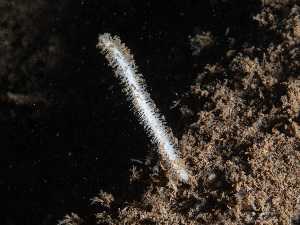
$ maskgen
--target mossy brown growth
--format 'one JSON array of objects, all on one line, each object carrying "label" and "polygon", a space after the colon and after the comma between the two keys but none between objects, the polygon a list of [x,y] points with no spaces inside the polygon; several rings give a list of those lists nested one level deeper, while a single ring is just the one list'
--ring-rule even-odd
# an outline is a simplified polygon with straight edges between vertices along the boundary
[{"label": "mossy brown growth", "polygon": [[[300,121],[299,114],[300,68],[298,47],[300,43],[299,34],[299,7],[288,4],[282,9],[285,13],[286,18],[279,20],[274,10],[278,8],[276,4],[263,2],[262,13],[253,18],[266,30],[266,38],[271,41],[267,44],[263,43],[259,46],[249,46],[239,52],[229,49],[226,54],[229,63],[221,65],[207,65],[202,73],[198,75],[195,85],[191,87],[190,92],[186,93],[177,104],[189,110],[188,116],[194,121],[187,126],[179,143],[183,158],[189,165],[198,185],[192,187],[185,185],[181,186],[175,191],[167,185],[167,181],[161,176],[153,156],[149,157],[147,167],[153,168],[152,174],[144,181],[148,187],[140,201],[129,203],[125,205],[117,211],[113,207],[98,214],[99,222],[110,224],[292,224],[299,221],[300,209],[300,142],[299,129]],[[134,176],[145,178],[148,171],[144,175]]]}]

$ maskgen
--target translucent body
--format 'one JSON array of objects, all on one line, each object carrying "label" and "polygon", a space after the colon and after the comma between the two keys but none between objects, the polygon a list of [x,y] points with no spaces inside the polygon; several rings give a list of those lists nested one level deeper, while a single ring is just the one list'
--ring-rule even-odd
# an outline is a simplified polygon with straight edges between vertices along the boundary
[{"label": "translucent body", "polygon": [[174,143],[174,138],[170,128],[166,126],[154,103],[146,89],[146,86],[141,74],[138,74],[133,57],[130,53],[130,49],[129,51],[116,35],[113,39],[108,32],[99,36],[99,42],[97,46],[102,49],[102,53],[106,55],[106,57],[110,64],[115,70],[116,75],[124,86],[124,91],[131,102],[132,102],[135,112],[138,116],[141,123],[151,138],[152,142],[158,145],[159,152],[168,163],[171,171],[176,178],[183,181],[188,182],[189,176],[182,161],[179,157],[177,147]]}]

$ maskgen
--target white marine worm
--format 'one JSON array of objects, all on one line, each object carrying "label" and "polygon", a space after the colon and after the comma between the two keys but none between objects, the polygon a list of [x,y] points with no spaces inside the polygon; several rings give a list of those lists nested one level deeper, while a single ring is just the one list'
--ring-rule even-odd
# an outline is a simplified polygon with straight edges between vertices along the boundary
[{"label": "white marine worm", "polygon": [[175,140],[171,130],[166,124],[155,105],[148,92],[146,89],[146,85],[141,73],[138,73],[133,56],[128,48],[123,44],[118,36],[112,37],[109,33],[105,33],[99,36],[99,42],[97,46],[107,58],[109,65],[113,67],[116,77],[120,79],[123,86],[123,90],[127,96],[128,100],[132,103],[135,112],[144,128],[151,139],[152,143],[158,146],[158,150],[163,159],[167,162],[168,166],[173,178],[184,182],[189,183],[190,179],[190,174],[186,168],[185,164],[179,155],[178,147],[173,140]]}]

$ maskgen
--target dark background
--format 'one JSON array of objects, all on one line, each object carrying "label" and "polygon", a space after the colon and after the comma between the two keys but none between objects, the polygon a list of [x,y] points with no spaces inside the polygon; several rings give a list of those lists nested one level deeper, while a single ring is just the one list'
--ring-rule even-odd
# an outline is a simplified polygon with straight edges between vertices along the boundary
[{"label": "dark background", "polygon": [[[114,195],[116,206],[138,198],[142,190],[135,190],[129,183],[130,168],[139,164],[130,160],[137,159],[143,162],[151,145],[150,141],[130,109],[119,83],[105,59],[95,47],[98,35],[107,32],[118,35],[135,56],[135,60],[147,83],[149,91],[154,101],[167,119],[168,124],[173,130],[179,140],[182,131],[178,124],[181,118],[180,109],[170,109],[176,99],[189,89],[197,75],[207,63],[213,64],[217,62],[223,63],[222,55],[228,50],[225,35],[226,29],[230,27],[230,36],[246,42],[253,32],[252,16],[259,12],[260,3],[256,1],[179,1],[175,0],[163,1],[131,1],[127,0],[117,1],[83,1],[52,1],[38,21],[42,30],[37,30],[41,39],[53,34],[58,35],[64,45],[57,54],[66,56],[57,68],[45,77],[41,92],[46,84],[50,86],[54,96],[51,101],[51,107],[20,105],[0,99],[1,115],[0,135],[1,140],[0,203],[0,224],[10,225],[17,224],[55,224],[67,214],[74,212],[83,218],[90,218],[93,223],[94,214],[100,211],[96,206],[91,206],[90,198],[96,196],[101,189]],[[197,56],[192,56],[188,36],[210,31],[216,39],[216,43],[210,52]],[[18,88],[9,89],[4,81],[0,86],[2,95],[8,90],[17,92]],[[9,111],[14,111],[15,118],[6,116]],[[242,48],[242,43],[236,42],[235,49]],[[33,111],[39,112],[39,117],[31,117]],[[17,50],[25,46],[14,45]],[[13,6],[4,9],[14,11]],[[22,94],[30,93],[23,89]],[[29,4],[23,7],[33,7]],[[40,65],[41,71],[44,65]]]}]

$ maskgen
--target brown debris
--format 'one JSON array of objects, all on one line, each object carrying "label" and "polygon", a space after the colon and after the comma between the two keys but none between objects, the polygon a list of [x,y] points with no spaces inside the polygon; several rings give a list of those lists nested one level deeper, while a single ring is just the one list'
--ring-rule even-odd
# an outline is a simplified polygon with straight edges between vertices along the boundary
[{"label": "brown debris", "polygon": [[113,200],[114,202],[114,196],[113,198],[112,194],[104,192],[101,189],[98,197],[95,197],[91,199],[92,200],[92,204],[96,203],[100,203],[101,205],[105,207],[110,208],[110,205]]},{"label": "brown debris", "polygon": [[191,49],[193,50],[193,54],[196,55],[200,54],[203,50],[207,49],[214,45],[215,42],[213,37],[211,33],[209,32],[204,33],[204,31],[202,35],[197,35],[194,37],[190,37],[190,41]]},{"label": "brown debris", "polygon": [[71,213],[71,216],[67,214],[63,220],[59,221],[58,225],[79,225],[83,223],[83,221],[77,214],[73,213]]},{"label": "brown debris", "polygon": [[[151,175],[147,181],[148,187],[140,201],[129,203],[120,208],[115,215],[115,211],[104,211],[96,215],[100,223],[109,224],[292,224],[299,220],[300,210],[300,122],[299,113],[300,69],[298,48],[299,40],[299,6],[284,9],[289,12],[284,20],[278,20],[273,10],[278,8],[274,1],[262,1],[262,6],[269,6],[262,9],[262,13],[253,18],[272,33],[275,29],[282,42],[275,41],[270,43],[265,47],[257,47],[253,46],[235,54],[226,53],[233,57],[227,65],[207,65],[190,90],[176,105],[185,109],[183,115],[195,119],[192,123],[187,126],[179,142],[180,150],[185,161],[187,162],[197,184],[191,186],[187,185],[177,186],[176,190],[169,188],[160,173]],[[154,167],[155,161],[150,156],[147,160],[147,167]],[[282,5],[289,4],[285,1],[281,1]]]}]

